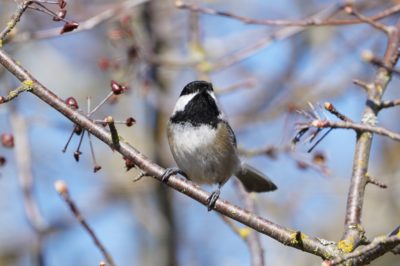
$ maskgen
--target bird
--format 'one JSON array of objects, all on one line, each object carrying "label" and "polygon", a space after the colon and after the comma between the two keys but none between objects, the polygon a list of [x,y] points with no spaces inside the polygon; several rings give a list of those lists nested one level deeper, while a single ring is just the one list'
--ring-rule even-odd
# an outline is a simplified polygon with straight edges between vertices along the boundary
[{"label": "bird", "polygon": [[217,184],[218,188],[212,192],[207,201],[208,212],[215,207],[215,204],[220,195],[220,191],[223,185],[228,181],[231,176],[235,176],[240,180],[247,192],[265,192],[277,190],[277,187],[268,177],[249,165],[241,161],[238,154],[236,137],[224,114],[219,108],[217,99],[215,96],[212,83],[206,81],[198,80],[189,83],[184,87],[176,103],[167,125],[167,137],[171,152],[178,167],[167,168],[161,177],[162,181],[166,182],[171,175],[179,173],[188,179],[198,184]]}]

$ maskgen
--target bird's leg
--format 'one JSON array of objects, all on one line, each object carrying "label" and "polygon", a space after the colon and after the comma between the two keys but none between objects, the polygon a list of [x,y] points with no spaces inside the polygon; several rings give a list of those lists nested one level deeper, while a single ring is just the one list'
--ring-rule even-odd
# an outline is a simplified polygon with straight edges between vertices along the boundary
[{"label": "bird's leg", "polygon": [[167,182],[169,178],[171,175],[180,174],[187,178],[186,174],[180,169],[176,167],[170,167],[172,168],[167,168],[163,174],[162,174],[161,178],[162,182]]},{"label": "bird's leg", "polygon": [[220,195],[220,190],[222,185],[223,184],[219,183],[217,190],[213,191],[209,197],[208,197],[207,201],[207,205],[208,211],[211,211],[215,206],[215,204]]}]

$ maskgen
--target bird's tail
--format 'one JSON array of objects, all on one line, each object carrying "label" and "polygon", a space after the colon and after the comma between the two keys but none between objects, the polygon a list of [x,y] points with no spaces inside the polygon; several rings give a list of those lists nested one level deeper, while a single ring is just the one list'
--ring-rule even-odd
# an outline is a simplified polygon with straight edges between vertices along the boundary
[{"label": "bird's tail", "polygon": [[266,176],[254,168],[244,163],[242,163],[240,171],[236,174],[237,178],[241,181],[245,188],[248,192],[264,192],[273,191],[277,189],[277,186]]}]

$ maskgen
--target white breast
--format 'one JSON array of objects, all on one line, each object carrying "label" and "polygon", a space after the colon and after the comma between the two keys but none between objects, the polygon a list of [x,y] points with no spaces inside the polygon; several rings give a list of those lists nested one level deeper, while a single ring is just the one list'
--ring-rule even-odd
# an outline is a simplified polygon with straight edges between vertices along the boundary
[{"label": "white breast", "polygon": [[173,137],[178,150],[186,153],[190,153],[202,148],[206,147],[210,145],[215,141],[216,135],[216,130],[207,125],[203,125],[199,127],[194,127],[188,124],[179,124],[174,126],[172,132]]},{"label": "white breast", "polygon": [[236,161],[233,161],[232,158],[236,160],[236,155],[229,152],[227,153],[219,149],[215,143],[217,136],[217,130],[207,125],[203,125],[198,127],[194,127],[188,124],[176,124],[168,126],[168,132],[171,150],[178,167],[186,173],[190,179],[198,183],[206,183],[210,184],[214,183],[225,182],[233,173],[236,169]]}]

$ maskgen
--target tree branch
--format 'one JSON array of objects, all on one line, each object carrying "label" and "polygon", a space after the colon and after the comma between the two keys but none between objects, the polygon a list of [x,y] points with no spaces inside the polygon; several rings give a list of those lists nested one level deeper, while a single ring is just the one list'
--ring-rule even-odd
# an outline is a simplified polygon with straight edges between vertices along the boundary
[{"label": "tree branch", "polygon": [[87,232],[90,236],[110,266],[115,266],[114,260],[99,239],[94,231],[82,215],[80,211],[75,203],[71,197],[67,186],[65,182],[61,180],[57,180],[54,184],[54,186],[56,190],[60,195],[66,203],[75,217],[82,226]]},{"label": "tree branch", "polygon": [[13,105],[11,108],[11,122],[16,141],[15,142],[15,158],[18,170],[18,179],[21,190],[22,191],[25,214],[28,222],[36,233],[36,239],[34,242],[34,255],[37,265],[44,265],[43,250],[43,239],[46,232],[50,229],[47,223],[41,214],[39,206],[34,196],[33,190],[34,184],[34,178],[32,172],[32,164],[30,146],[28,135],[28,131],[25,119],[17,113]]},{"label": "tree branch", "polygon": [[[370,153],[373,135],[370,131],[358,133],[357,138],[353,163],[353,168],[350,187],[348,193],[345,220],[345,230],[342,239],[339,243],[339,247],[347,253],[353,251],[364,239],[364,231],[361,225],[361,218],[366,184],[368,183],[368,170]],[[379,111],[379,107],[383,94],[391,79],[391,73],[385,68],[378,69],[373,82],[366,88],[368,94],[362,120],[363,124],[370,126],[374,125],[377,119],[377,115]],[[393,68],[398,60],[399,53],[398,49],[400,42],[400,20],[395,27],[391,27],[388,38],[388,42],[384,56],[383,61],[385,65]]]},{"label": "tree branch", "polygon": [[386,34],[388,34],[390,30],[390,28],[389,27],[374,20],[370,18],[363,15],[357,11],[351,6],[346,6],[344,10],[351,15],[353,15],[358,18],[361,22],[366,22],[364,23],[368,24],[376,29],[385,33]]},{"label": "tree branch", "polygon": [[[260,236],[256,232],[251,230],[247,235],[245,239],[249,248],[251,257],[251,266],[264,266],[265,264],[264,255],[264,251],[261,243]],[[238,180],[235,180],[235,188],[243,202],[246,209],[256,214],[256,207],[254,199],[251,194],[245,191],[244,187],[240,184]]]},{"label": "tree branch", "polygon": [[[248,46],[233,53],[213,61],[209,68],[210,71],[216,71],[221,70],[232,65],[241,61],[249,57],[272,43],[276,41],[283,40],[306,30],[308,28],[295,25],[291,26],[293,27],[288,27],[279,29],[265,36],[260,39],[255,41]],[[324,20],[332,16],[337,13],[339,9],[337,5],[331,5],[326,8],[309,17],[304,19],[306,21],[319,21]]]},{"label": "tree branch", "polygon": [[[209,8],[199,6],[195,4],[191,4],[185,3],[180,0],[174,1],[177,8],[183,9],[187,9],[193,12],[197,12],[210,15],[219,16],[225,17],[233,19],[238,20],[246,24],[268,25],[271,26],[299,26],[303,27],[310,26],[322,26],[343,25],[347,25],[364,23],[366,18],[369,21],[376,21],[392,15],[396,13],[400,12],[400,5],[395,5],[387,9],[380,12],[373,16],[369,17],[364,17],[363,16],[364,20],[358,19],[344,19],[340,20],[330,19],[323,20],[313,19],[287,20],[258,19],[255,19],[235,14],[230,12],[222,11],[217,10]],[[337,4],[337,8],[340,9],[344,6]]]},{"label": "tree branch", "polygon": [[[92,29],[102,23],[112,18],[121,11],[130,9],[148,1],[149,0],[128,0],[118,5],[114,6],[116,7],[109,8],[104,11],[89,18],[79,23],[79,28],[73,31],[75,33]],[[34,32],[24,32],[20,33],[14,37],[13,36],[12,42],[25,42],[34,39],[34,40],[51,38],[53,37],[60,36],[60,27],[55,28],[47,29]]]},{"label": "tree branch", "polygon": [[380,106],[379,106],[381,109],[388,108],[400,105],[400,99],[395,99],[397,100],[385,101],[381,102]]},{"label": "tree branch", "polygon": [[12,19],[8,22],[6,27],[0,34],[0,47],[2,46],[3,42],[6,37],[17,24],[19,22],[22,15],[26,10],[32,3],[32,1],[23,1],[21,5],[18,8]]},{"label": "tree branch", "polygon": [[300,129],[307,128],[315,127],[316,128],[333,128],[352,129],[359,133],[367,132],[376,134],[388,137],[393,140],[398,141],[400,141],[400,133],[396,133],[382,127],[378,127],[373,125],[367,124],[361,124],[349,122],[336,121],[324,120],[315,120],[310,123],[308,123],[299,126]]},{"label": "tree branch", "polygon": [[368,51],[364,51],[361,55],[362,59],[374,65],[375,66],[384,68],[388,70],[388,71],[397,75],[400,75],[400,70],[396,68],[385,65],[385,63],[379,58],[375,56],[372,52],[367,50]]},{"label": "tree branch", "polygon": [[395,235],[391,236],[386,236],[376,237],[371,243],[341,257],[338,257],[334,259],[324,262],[321,266],[327,266],[342,265],[346,262],[346,265],[362,265],[369,264],[370,262],[386,253],[391,251],[400,244],[400,235]]},{"label": "tree branch", "polygon": [[[33,84],[30,92],[62,114],[74,123],[86,130],[122,155],[130,160],[138,167],[149,175],[154,176],[157,180],[161,181],[161,175],[164,173],[165,169],[156,164],[129,144],[125,142],[121,142],[119,146],[115,147],[110,133],[83,114],[70,108],[64,101],[40,83],[26,70],[7,55],[4,50],[0,49],[0,63],[20,81],[30,80]],[[217,200],[215,207],[216,211],[252,228],[257,231],[268,236],[285,245],[293,247],[318,256],[324,259],[328,259],[334,257],[340,253],[335,245],[329,241],[306,235],[297,231],[279,225],[223,200]],[[207,206],[208,193],[192,183],[175,176],[171,176],[166,184],[176,190],[188,196],[202,204]]]}]

